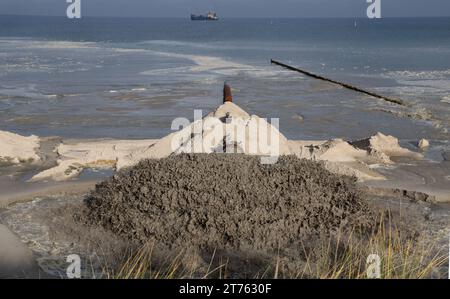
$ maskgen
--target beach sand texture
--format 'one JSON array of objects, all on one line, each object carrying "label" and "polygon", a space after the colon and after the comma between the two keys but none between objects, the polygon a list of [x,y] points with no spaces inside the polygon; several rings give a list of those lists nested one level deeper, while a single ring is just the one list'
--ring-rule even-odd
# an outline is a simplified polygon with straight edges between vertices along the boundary
[{"label": "beach sand texture", "polygon": [[15,235],[6,227],[0,223],[0,278],[11,277],[23,277],[25,273],[29,273],[35,266],[33,256],[31,251],[26,245],[22,243],[20,239]]},{"label": "beach sand texture", "polygon": [[[2,135],[1,159],[9,164],[18,167],[30,165],[37,167],[28,182],[17,182],[15,194],[2,194],[1,199],[4,205],[59,194],[59,198],[70,198],[69,193],[81,198],[90,192],[90,213],[83,214],[87,207],[79,200],[69,209],[64,208],[64,200],[53,208],[52,199],[41,204],[48,207],[48,213],[54,212],[56,207],[58,216],[39,216],[43,211],[29,209],[35,219],[27,225],[21,218],[24,211],[16,213],[12,210],[7,220],[14,224],[16,234],[29,230],[36,225],[46,227],[46,231],[53,231],[55,235],[45,236],[46,246],[39,245],[38,250],[49,247],[51,251],[60,252],[61,248],[52,248],[53,237],[64,235],[66,240],[75,239],[86,242],[86,232],[92,228],[84,228],[68,220],[76,210],[80,210],[80,217],[95,226],[105,229],[133,242],[142,243],[148,238],[153,238],[164,246],[184,244],[189,238],[164,239],[158,232],[172,230],[176,226],[180,231],[174,235],[182,236],[184,227],[193,234],[201,236],[200,228],[211,219],[218,219],[218,215],[208,215],[210,211],[226,209],[218,206],[187,218],[185,225],[177,225],[172,214],[161,220],[162,226],[150,226],[157,230],[153,234],[145,227],[157,219],[136,214],[130,218],[119,215],[105,215],[106,211],[137,211],[148,207],[136,194],[148,197],[150,192],[167,187],[170,191],[161,190],[162,202],[161,211],[151,210],[159,216],[166,208],[183,209],[183,205],[189,203],[195,206],[194,210],[205,207],[205,203],[192,201],[199,196],[183,196],[175,191],[181,186],[191,193],[202,189],[203,175],[217,183],[214,193],[222,190],[219,180],[245,182],[245,173],[240,172],[242,165],[253,165],[252,172],[261,172],[272,167],[281,170],[278,185],[282,185],[297,176],[299,181],[305,181],[304,189],[296,191],[308,194],[320,193],[322,197],[311,198],[308,205],[300,202],[289,209],[289,195],[279,212],[273,214],[276,225],[263,228],[259,239],[239,239],[247,232],[230,232],[230,243],[217,243],[223,233],[220,223],[210,223],[217,234],[204,238],[193,238],[194,251],[216,244],[225,248],[245,250],[252,246],[273,247],[276,242],[291,243],[291,239],[273,240],[264,235],[274,231],[291,227],[287,222],[279,222],[279,218],[291,219],[314,214],[314,221],[307,218],[293,221],[308,227],[325,227],[332,224],[334,229],[344,226],[348,221],[356,223],[368,223],[372,213],[359,198],[355,183],[347,175],[354,176],[359,183],[368,186],[371,194],[391,197],[408,198],[417,202],[431,202],[437,200],[433,190],[438,190],[445,200],[450,192],[432,177],[445,175],[448,171],[448,163],[444,161],[433,168],[429,166],[421,154],[401,147],[397,138],[379,133],[361,140],[347,141],[343,139],[321,140],[289,140],[274,126],[255,115],[251,115],[232,102],[220,106],[202,119],[189,124],[184,128],[158,140],[118,140],[108,139],[86,140],[62,140],[49,142],[49,138],[27,137],[6,133]],[[26,246],[6,228],[2,227],[2,240],[9,245],[1,248],[2,256],[15,263],[21,269],[33,261]],[[227,125],[246,133],[252,124],[266,128],[275,135],[279,142],[268,144],[258,136],[228,135]],[[88,169],[112,169],[119,172],[92,191],[97,180],[85,181],[76,178]],[[265,215],[257,201],[278,188],[258,194],[263,188],[253,186],[252,190],[234,190],[248,195],[255,204],[255,217],[265,223]],[[279,163],[268,167],[260,164],[260,160],[267,152],[251,152],[250,147],[269,146],[269,153],[280,153]],[[332,190],[334,182],[345,187],[339,199],[348,199],[352,204],[345,201],[333,202],[333,192],[327,195],[326,190]],[[40,267],[50,273],[60,273],[60,270],[51,270],[54,261],[59,257],[40,258]],[[429,182],[424,185],[418,176],[413,180],[405,180],[405,176],[411,178],[413,173],[418,171],[429,177]],[[332,212],[322,219],[319,212],[327,201]],[[103,196],[118,194],[116,188],[122,189],[122,196],[111,198],[107,201],[97,200]],[[115,219],[117,226],[108,228],[103,219]],[[235,155],[221,154],[229,145],[236,151]],[[161,165],[170,167],[158,173],[164,176],[148,180],[148,176],[158,175],[157,169],[165,169]],[[130,225],[139,230],[140,234],[128,235]],[[230,223],[243,222],[230,214]],[[12,147],[23,148],[12,155]],[[284,175],[296,168],[288,180]],[[44,236],[29,236],[33,240],[39,240]],[[323,234],[312,228],[310,234]],[[323,178],[316,181],[312,172]],[[421,171],[411,166],[415,163],[420,166]],[[186,179],[170,180],[178,175]],[[105,209],[105,203],[115,206]],[[279,202],[284,193],[272,203]],[[132,186],[127,192],[123,186]],[[295,211],[294,216],[283,217]],[[415,192],[421,189],[429,193]],[[240,202],[237,196],[232,202]],[[269,178],[275,172],[268,172]],[[210,182],[208,186],[213,188],[214,184]],[[202,170],[195,167],[207,167]]]},{"label": "beach sand texture", "polygon": [[[240,152],[257,155],[265,155],[260,149],[269,147],[266,152],[282,155],[293,154],[301,158],[326,161],[327,166],[331,171],[342,174],[355,175],[359,180],[382,179],[381,175],[372,170],[368,166],[374,164],[392,164],[390,157],[397,156],[416,158],[421,158],[421,154],[402,148],[395,137],[378,133],[366,139],[350,142],[340,139],[316,141],[294,140],[289,140],[276,128],[265,120],[255,115],[250,115],[234,103],[225,103],[201,120],[197,120],[181,130],[170,134],[158,140],[109,140],[63,141],[52,150],[57,153],[55,165],[33,176],[30,181],[50,180],[63,181],[76,177],[86,168],[111,168],[120,169],[136,165],[140,160],[148,158],[163,158],[175,153],[208,153],[215,152],[222,147],[223,140],[238,146]],[[0,158],[6,161],[12,161],[16,163],[32,157],[36,163],[40,161],[37,150],[39,146],[38,137],[31,137],[33,142],[28,138],[5,132],[0,137],[3,145],[0,149]],[[273,134],[279,142],[269,144],[258,135],[248,133],[251,127],[261,128],[266,126],[268,134]],[[23,149],[12,154],[13,146]],[[194,134],[196,125],[201,127],[198,134]],[[243,134],[230,134],[226,133],[234,130]],[[224,119],[228,115],[230,120],[228,124]]]}]

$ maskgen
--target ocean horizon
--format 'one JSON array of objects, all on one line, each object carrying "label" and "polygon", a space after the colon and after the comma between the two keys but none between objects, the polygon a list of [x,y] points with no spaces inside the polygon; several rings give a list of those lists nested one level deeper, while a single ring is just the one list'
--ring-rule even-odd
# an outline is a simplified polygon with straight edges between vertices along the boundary
[{"label": "ocean horizon", "polygon": [[[170,132],[171,121],[177,117],[193,118],[193,109],[203,109],[206,114],[220,102],[223,82],[228,81],[234,89],[236,102],[250,112],[266,117],[280,117],[280,130],[291,139],[360,138],[378,131],[396,136],[405,142],[419,138],[431,139],[436,154],[448,148],[450,117],[450,18],[386,18],[375,20],[360,18],[224,18],[217,22],[192,22],[187,18],[146,18],[86,17],[76,20],[53,16],[0,16],[0,129],[22,134],[53,135],[74,138],[158,138]],[[270,59],[276,59],[318,74],[405,101],[409,106],[401,107],[292,72],[270,64]]]},{"label": "ocean horizon", "polygon": [[[445,279],[449,276],[448,253],[450,221],[450,17],[390,18],[229,18],[211,11],[207,16],[176,18],[114,17],[12,16],[0,15],[0,278],[113,279],[154,279],[154,284],[145,282],[151,294],[158,291],[176,295],[196,294],[276,294],[290,289],[278,285],[283,278],[294,282],[294,292],[298,290],[297,279]],[[226,3],[223,13],[267,13],[278,12],[306,14],[307,8],[329,14],[365,12],[367,1],[325,1],[280,1],[274,11],[266,1]],[[142,14],[153,8],[152,13],[196,8],[200,2],[135,2],[136,6],[108,0],[110,12]],[[437,13],[447,5],[441,1],[439,8],[409,0],[408,11],[399,11],[404,5],[384,2],[382,10],[400,13]],[[68,3],[55,0],[27,5],[28,12],[57,11]],[[19,1],[6,0],[0,4],[7,12],[26,11]],[[88,12],[105,12],[101,1],[96,1]],[[369,5],[377,12],[378,0]],[[238,283],[228,284],[228,279],[238,279]]]}]

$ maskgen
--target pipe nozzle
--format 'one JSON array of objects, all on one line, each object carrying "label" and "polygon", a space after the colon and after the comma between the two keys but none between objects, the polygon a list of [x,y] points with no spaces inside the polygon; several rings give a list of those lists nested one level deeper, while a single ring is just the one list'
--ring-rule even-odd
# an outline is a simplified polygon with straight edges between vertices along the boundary
[{"label": "pipe nozzle", "polygon": [[223,91],[223,103],[227,102],[231,102],[233,101],[232,96],[231,88],[225,81]]}]

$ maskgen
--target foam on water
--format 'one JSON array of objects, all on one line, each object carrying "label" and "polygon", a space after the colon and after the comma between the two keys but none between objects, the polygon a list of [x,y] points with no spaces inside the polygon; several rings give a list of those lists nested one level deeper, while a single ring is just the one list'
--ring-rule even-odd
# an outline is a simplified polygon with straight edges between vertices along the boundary
[{"label": "foam on water", "polygon": [[14,45],[22,47],[26,49],[64,49],[62,50],[69,49],[98,49],[97,44],[93,42],[81,42],[59,41],[47,41],[29,40],[25,41],[21,40],[9,40]]},{"label": "foam on water", "polygon": [[1,39],[1,48],[9,54],[0,57],[0,75],[5,76],[9,73],[70,73],[84,71],[88,71],[101,66],[97,63],[89,62],[78,59],[79,54],[76,52],[83,51],[89,51],[91,55],[96,55],[101,56],[103,49],[94,43],[78,42],[54,41],[27,40],[19,39],[15,40],[11,39]]},{"label": "foam on water", "polygon": [[1,87],[0,85],[0,97],[5,98],[17,97],[18,98],[40,99],[53,99],[58,97],[58,95],[56,94],[44,94],[38,91],[34,85],[30,85],[29,87],[13,88]]},{"label": "foam on water", "polygon": [[446,79],[450,79],[450,69],[446,69],[448,70],[440,70],[418,71],[411,71],[407,70],[401,71],[393,71],[383,74],[384,77],[390,78],[406,80],[427,80]]},{"label": "foam on water", "polygon": [[[147,41],[143,41],[138,43],[138,45],[148,45],[150,46],[161,47],[183,49],[189,48],[194,49],[217,50],[244,50],[251,51],[255,50],[274,51],[294,51],[299,49],[298,45],[286,43],[283,43],[283,45],[279,45],[271,43],[249,43],[245,41],[242,41],[238,44],[232,44],[224,42],[219,41],[215,41],[204,43],[170,40],[149,40]],[[303,49],[313,50],[317,50],[317,47],[303,47]]]},{"label": "foam on water", "polygon": [[441,102],[450,104],[450,95],[448,96],[444,96],[441,98]]},{"label": "foam on water", "polygon": [[[88,26],[75,31],[70,23],[45,18],[37,19],[26,31],[14,26],[15,18],[7,21],[5,37],[0,37],[0,54],[1,93],[0,128],[42,135],[52,134],[65,136],[82,132],[83,137],[95,136],[120,137],[157,137],[169,133],[160,128],[170,128],[171,117],[189,116],[191,110],[199,107],[210,109],[220,103],[222,82],[227,80],[233,87],[236,100],[250,111],[265,116],[281,117],[281,130],[292,138],[310,138],[361,137],[378,130],[404,138],[448,139],[450,79],[450,37],[448,33],[449,20],[396,20],[384,19],[377,23],[361,21],[355,32],[353,20],[228,20],[209,25],[181,20],[143,20],[85,19]],[[270,58],[275,58],[292,65],[389,96],[405,100],[411,106],[404,109],[340,88],[270,65]],[[300,126],[294,114],[303,116],[303,120]],[[64,95],[52,102],[52,95]],[[30,100],[26,106],[20,96]],[[433,30],[417,30],[422,26]],[[15,38],[11,36],[28,36],[28,38]],[[34,90],[28,84],[36,84]]]},{"label": "foam on water", "polygon": [[389,93],[394,94],[398,97],[407,101],[411,106],[404,111],[396,111],[389,108],[384,110],[400,117],[409,117],[421,121],[426,121],[443,134],[448,134],[450,127],[450,107],[442,104],[448,100],[448,95],[450,91],[450,69],[445,69],[441,70],[428,70],[414,71],[408,70],[383,72],[380,77],[392,79],[396,84],[392,86],[379,88],[381,93]]},{"label": "foam on water", "polygon": [[194,66],[186,67],[179,67],[151,70],[141,72],[140,74],[145,75],[165,74],[167,75],[177,73],[206,73],[224,76],[235,76],[241,73],[245,73],[245,75],[257,78],[279,78],[282,76],[292,76],[292,73],[281,69],[276,69],[272,67],[258,67],[247,64],[239,63],[224,58],[211,56],[195,55],[184,54],[169,52],[163,52],[148,50],[147,51],[156,55],[168,57],[188,60],[194,63]]}]

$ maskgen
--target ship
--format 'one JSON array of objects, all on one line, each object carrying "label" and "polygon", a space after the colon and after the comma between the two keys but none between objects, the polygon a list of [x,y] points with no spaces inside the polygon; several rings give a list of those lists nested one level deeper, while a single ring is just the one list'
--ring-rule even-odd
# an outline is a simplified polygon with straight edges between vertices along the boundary
[{"label": "ship", "polygon": [[208,14],[206,15],[199,15],[191,14],[191,20],[194,21],[215,21],[219,20],[219,18],[215,12],[208,12]]}]

